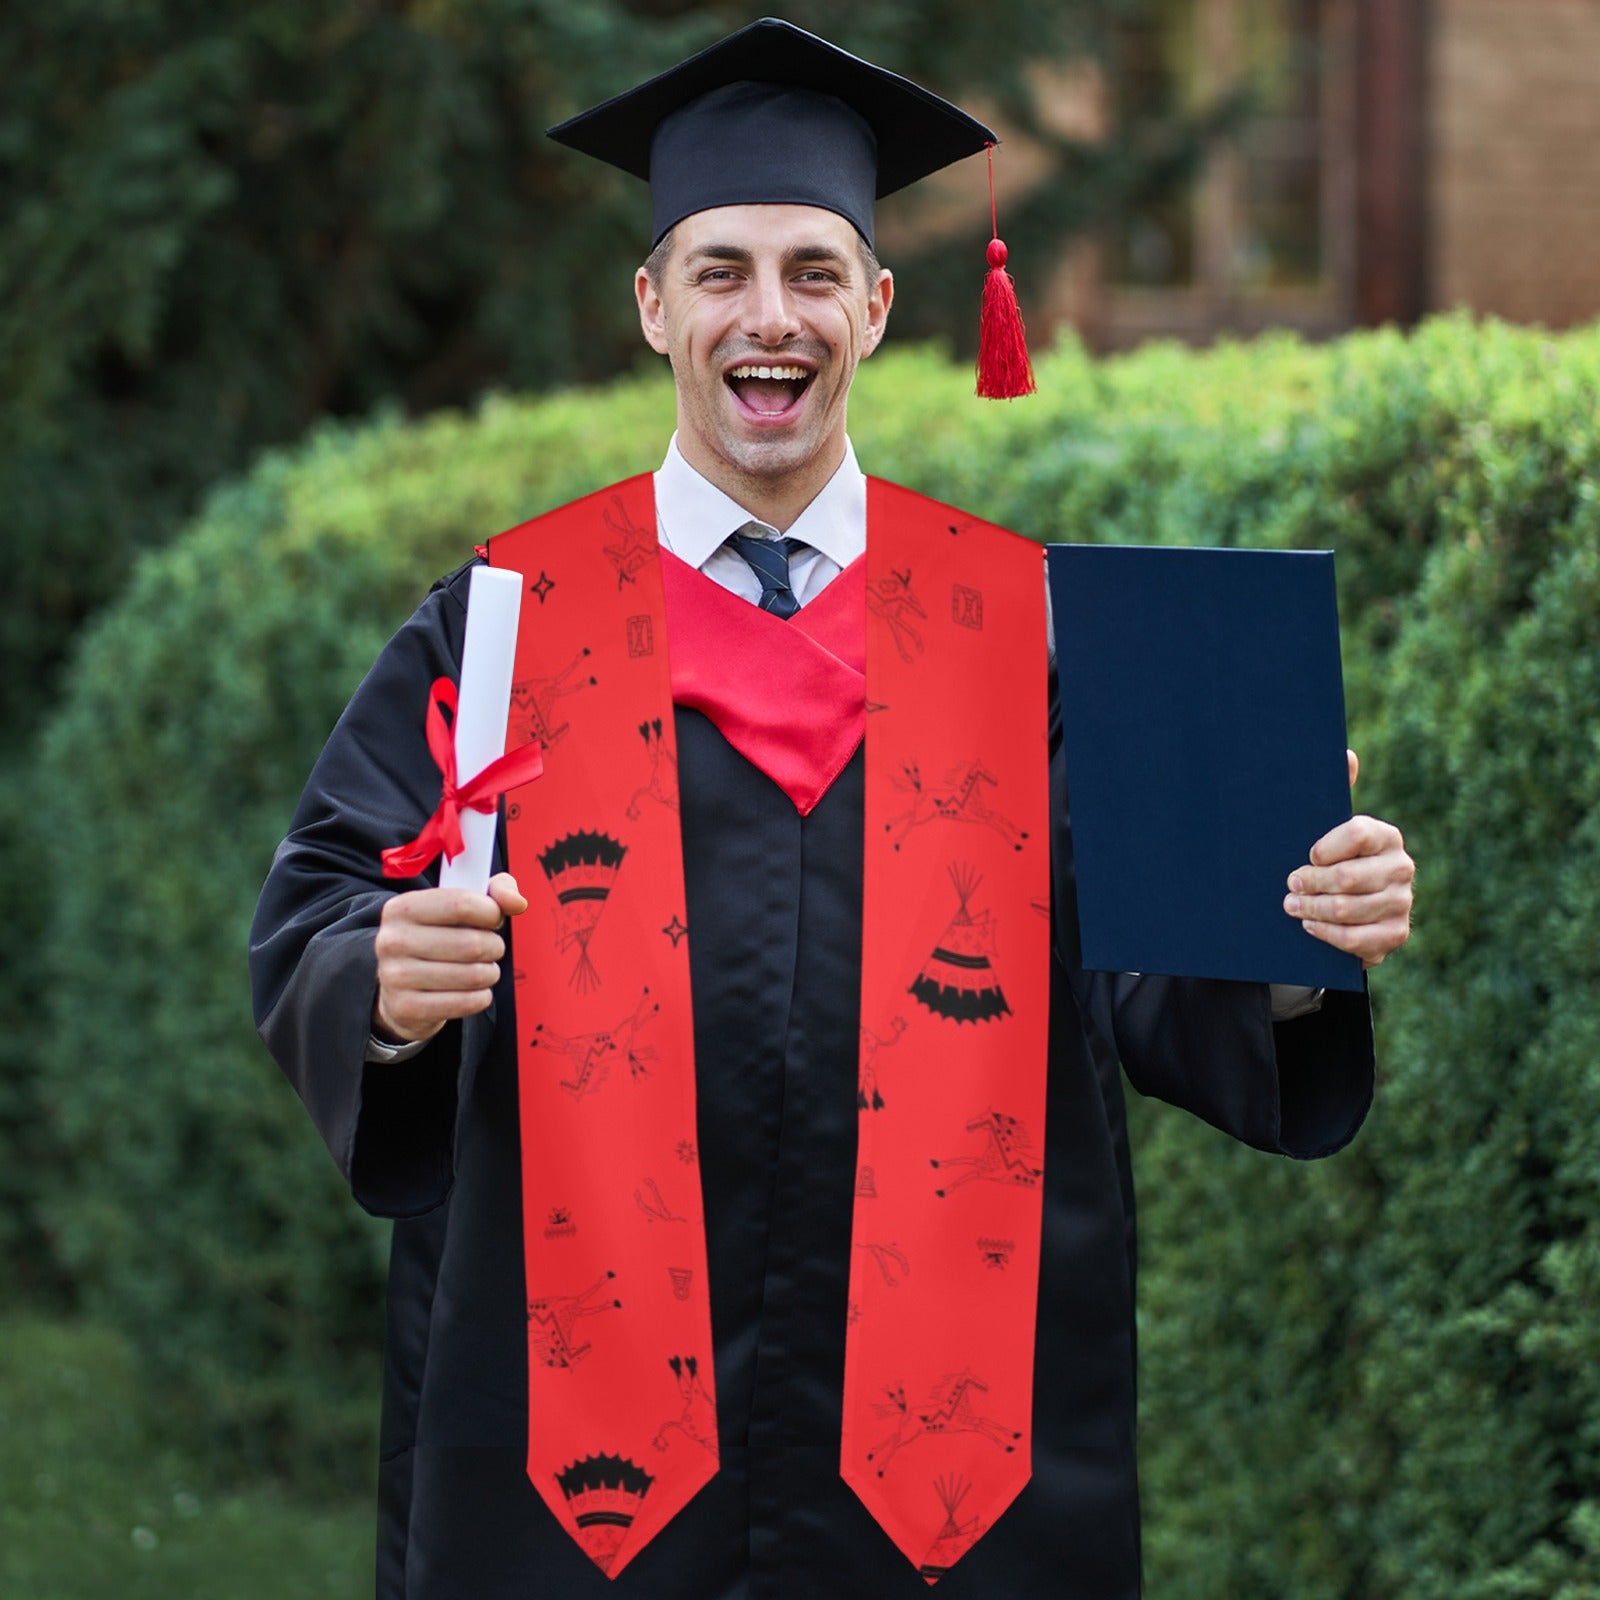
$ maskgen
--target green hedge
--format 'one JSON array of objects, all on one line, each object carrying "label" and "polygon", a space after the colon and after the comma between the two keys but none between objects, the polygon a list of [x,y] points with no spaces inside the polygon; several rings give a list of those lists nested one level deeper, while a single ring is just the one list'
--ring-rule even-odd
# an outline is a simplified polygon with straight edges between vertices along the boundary
[{"label": "green hedge", "polygon": [[[1600,1595],[1600,1257],[1593,1220],[1600,1214],[1600,351],[1593,331],[1564,339],[1449,323],[1428,327],[1408,349],[1360,338],[1331,353],[1349,445],[1328,456],[1313,526],[1339,525],[1354,740],[1365,757],[1364,802],[1401,821],[1420,864],[1416,937],[1373,984],[1379,1010],[1380,1098],[1369,1127],[1345,1157],[1302,1172],[1255,1160],[1172,1115],[1143,1118],[1145,1458],[1153,1594],[1429,1600]],[[1371,471],[1346,476],[1341,456]],[[1381,506],[1381,524],[1352,520]]]},{"label": "green hedge", "polygon": [[[1160,1107],[1135,1107],[1143,1234],[1143,1418],[1149,1590],[1156,1600],[1425,1600],[1600,1595],[1599,1262],[1590,1221],[1600,1180],[1600,1005],[1600,330],[1552,337],[1452,319],[1314,348],[1281,338],[1199,354],[1162,346],[1102,364],[1067,346],[1040,361],[1041,397],[1003,407],[970,401],[970,376],[928,351],[889,352],[861,370],[852,432],[869,467],[1041,537],[1337,548],[1353,741],[1363,753],[1362,804],[1400,821],[1421,864],[1417,937],[1375,980],[1383,1077],[1371,1125],[1347,1154],[1310,1169],[1263,1159]],[[350,687],[426,583],[486,533],[656,460],[671,415],[665,383],[638,379],[596,394],[489,403],[478,417],[327,431],[215,497],[186,538],[144,564],[128,595],[89,640],[46,746],[52,817],[47,1103],[58,1174],[45,1207],[61,1261],[90,1305],[130,1327],[152,1365],[226,1443],[299,1466],[358,1475],[374,1402],[382,1241],[346,1200],[313,1132],[250,1033],[241,952],[254,895],[304,774]]]}]

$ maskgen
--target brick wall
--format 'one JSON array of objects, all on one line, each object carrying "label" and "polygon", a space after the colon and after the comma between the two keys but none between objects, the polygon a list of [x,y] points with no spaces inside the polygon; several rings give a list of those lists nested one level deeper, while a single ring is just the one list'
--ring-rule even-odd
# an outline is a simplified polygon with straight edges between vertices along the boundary
[{"label": "brick wall", "polygon": [[1459,305],[1513,319],[1563,326],[1600,316],[1600,0],[1434,0],[1430,66],[1429,299],[1437,309]]}]

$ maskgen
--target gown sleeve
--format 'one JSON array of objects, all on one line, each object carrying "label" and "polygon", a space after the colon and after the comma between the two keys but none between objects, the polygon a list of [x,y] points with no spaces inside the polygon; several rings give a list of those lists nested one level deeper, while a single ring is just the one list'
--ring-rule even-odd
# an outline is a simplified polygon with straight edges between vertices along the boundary
[{"label": "gown sleeve", "polygon": [[348,705],[317,761],[262,891],[250,936],[250,972],[257,1029],[304,1103],[359,1204],[377,1216],[419,1216],[444,1202],[452,1182],[455,1119],[463,1074],[482,1053],[493,1027],[492,1011],[447,1027],[419,1053],[402,1062],[370,1063],[365,1058],[377,985],[375,934],[384,901],[397,891],[428,886],[437,873],[403,883],[382,876],[380,852],[415,836],[437,803],[440,781],[423,732],[429,687],[438,675],[457,679],[464,631],[466,567],[437,586],[386,647]]},{"label": "gown sleeve", "polygon": [[1258,1149],[1308,1159],[1333,1153],[1352,1139],[1371,1105],[1375,1070],[1372,1027],[1368,994],[1327,990],[1318,1011],[1286,1022],[1273,1022],[1268,984],[1087,971],[1082,967],[1067,791],[1060,749],[1059,709],[1052,680],[1050,725],[1053,888],[1057,955],[1069,973],[1076,1000],[1093,1036],[1091,1043],[1119,1058],[1131,1084],[1141,1093],[1186,1109],[1211,1125]]}]

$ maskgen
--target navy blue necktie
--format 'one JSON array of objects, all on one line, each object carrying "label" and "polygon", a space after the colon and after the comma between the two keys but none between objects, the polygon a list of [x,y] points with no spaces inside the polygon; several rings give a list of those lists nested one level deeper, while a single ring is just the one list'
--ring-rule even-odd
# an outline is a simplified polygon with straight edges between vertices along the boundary
[{"label": "navy blue necktie", "polygon": [[795,551],[806,548],[804,541],[788,538],[769,539],[740,531],[730,535],[726,542],[746,561],[761,582],[760,608],[784,619],[791,618],[800,607],[790,585],[789,562]]}]

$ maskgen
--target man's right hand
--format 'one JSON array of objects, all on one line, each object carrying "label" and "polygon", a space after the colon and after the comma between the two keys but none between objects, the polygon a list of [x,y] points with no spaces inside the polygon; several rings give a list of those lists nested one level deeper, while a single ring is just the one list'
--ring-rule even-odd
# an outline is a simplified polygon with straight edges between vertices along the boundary
[{"label": "man's right hand", "polygon": [[528,906],[511,874],[500,873],[490,880],[487,895],[460,889],[427,889],[397,894],[384,904],[376,937],[378,985],[372,1020],[374,1035],[388,1043],[410,1043],[432,1038],[449,1021],[478,1013],[489,1007],[506,947],[498,931],[506,917],[521,914]]}]

